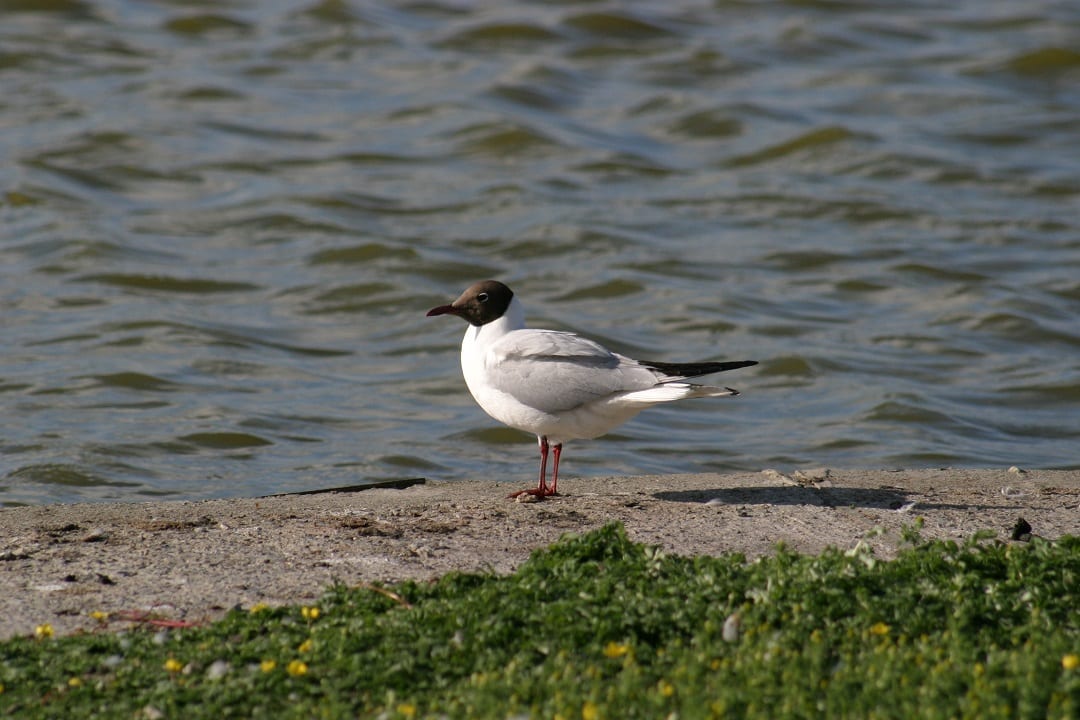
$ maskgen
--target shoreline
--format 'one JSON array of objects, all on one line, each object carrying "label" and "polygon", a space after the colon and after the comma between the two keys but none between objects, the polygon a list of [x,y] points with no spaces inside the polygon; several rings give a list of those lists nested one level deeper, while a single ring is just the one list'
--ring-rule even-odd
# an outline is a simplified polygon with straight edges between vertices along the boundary
[{"label": "shoreline", "polygon": [[531,503],[511,502],[504,496],[526,484],[483,481],[431,482],[403,488],[218,500],[28,506],[0,509],[0,572],[6,592],[0,598],[0,639],[33,633],[37,625],[49,623],[59,635],[100,626],[90,612],[110,613],[109,629],[117,630],[132,624],[117,618],[127,613],[149,613],[158,618],[197,623],[215,620],[234,607],[315,602],[329,585],[433,579],[452,571],[512,572],[535,549],[546,546],[565,533],[587,531],[612,521],[622,522],[633,541],[659,545],[667,552],[689,555],[741,552],[752,558],[772,552],[779,542],[804,554],[868,543],[880,557],[892,557],[901,541],[901,531],[921,516],[923,538],[963,540],[984,529],[1009,542],[1018,518],[1025,518],[1034,534],[1048,539],[1080,534],[1080,470],[939,470],[818,470],[790,477],[774,472],[564,479],[559,489],[568,494]]}]

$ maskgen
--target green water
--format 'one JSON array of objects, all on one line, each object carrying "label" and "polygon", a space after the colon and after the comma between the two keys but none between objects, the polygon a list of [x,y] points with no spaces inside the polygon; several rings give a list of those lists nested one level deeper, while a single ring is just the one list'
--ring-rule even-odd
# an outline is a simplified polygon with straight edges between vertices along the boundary
[{"label": "green water", "polygon": [[722,377],[743,396],[651,410],[605,439],[569,445],[563,459],[567,491],[585,491],[587,475],[799,467],[1080,466],[1080,6],[1073,2],[670,2],[664,3],[348,2],[94,2],[0,1],[0,484],[0,503],[254,495],[399,477],[532,479],[535,440],[497,426],[469,398],[456,363],[461,325],[423,316],[477,278],[498,277],[513,285],[536,324],[579,331],[628,354],[657,360],[758,359],[762,365]]}]

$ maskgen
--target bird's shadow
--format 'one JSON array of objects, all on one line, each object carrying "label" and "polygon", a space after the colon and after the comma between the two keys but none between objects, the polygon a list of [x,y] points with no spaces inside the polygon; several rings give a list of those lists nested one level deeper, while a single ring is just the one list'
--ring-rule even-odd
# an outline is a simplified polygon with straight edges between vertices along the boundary
[{"label": "bird's shadow", "polygon": [[661,491],[652,495],[659,500],[673,502],[698,503],[710,503],[730,505],[812,505],[826,507],[856,507],[897,511],[913,503],[918,507],[941,509],[995,509],[1001,506],[928,502],[921,494],[894,487],[873,488],[781,486],[758,486],[754,487],[722,488],[695,490]]}]

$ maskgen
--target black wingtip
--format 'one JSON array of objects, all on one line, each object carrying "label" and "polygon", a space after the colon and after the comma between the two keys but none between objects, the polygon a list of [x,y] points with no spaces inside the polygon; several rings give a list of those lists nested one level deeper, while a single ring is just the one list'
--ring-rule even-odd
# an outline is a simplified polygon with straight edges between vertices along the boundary
[{"label": "black wingtip", "polygon": [[638,361],[643,365],[671,377],[689,378],[712,374],[757,365],[758,361],[748,361],[705,362],[699,363],[670,363],[646,361]]}]

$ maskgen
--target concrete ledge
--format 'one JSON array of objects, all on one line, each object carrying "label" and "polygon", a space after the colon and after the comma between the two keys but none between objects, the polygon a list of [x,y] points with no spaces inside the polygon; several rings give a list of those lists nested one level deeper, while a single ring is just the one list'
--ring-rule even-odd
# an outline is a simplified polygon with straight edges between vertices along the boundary
[{"label": "concrete ledge", "polygon": [[564,479],[560,489],[567,494],[535,503],[515,503],[504,496],[524,485],[485,481],[423,484],[401,489],[192,502],[56,505],[0,509],[0,579],[0,638],[31,633],[36,625],[49,622],[59,634],[96,626],[91,611],[111,612],[110,629],[122,628],[121,613],[132,612],[195,622],[213,619],[235,606],[313,602],[329,584],[433,578],[453,570],[510,572],[534,551],[566,533],[593,529],[611,521],[622,521],[633,539],[687,555],[739,551],[752,557],[771,552],[780,541],[803,553],[867,543],[883,558],[894,554],[902,527],[924,517],[923,537],[964,539],[980,529],[1008,542],[1019,517],[1030,523],[1034,534],[1049,538],[1080,533],[1080,471],[943,470],[811,471],[794,478],[776,472]]}]

